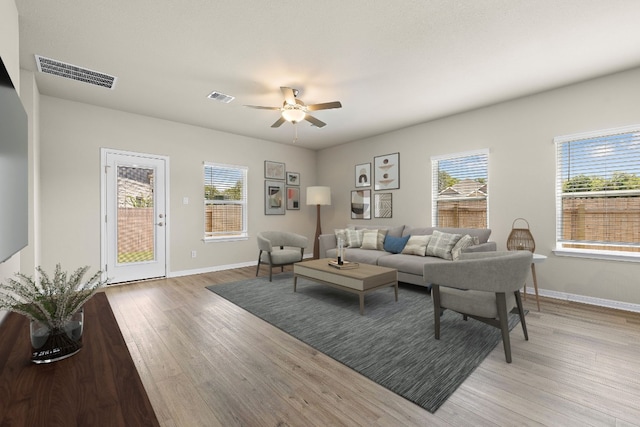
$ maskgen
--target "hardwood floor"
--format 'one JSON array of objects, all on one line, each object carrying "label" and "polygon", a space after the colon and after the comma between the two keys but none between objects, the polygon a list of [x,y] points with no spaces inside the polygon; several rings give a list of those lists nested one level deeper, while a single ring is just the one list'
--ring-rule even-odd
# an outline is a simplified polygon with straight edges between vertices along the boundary
[{"label": "hardwood floor", "polygon": [[537,312],[534,297],[526,301],[529,341],[524,341],[519,327],[511,333],[513,364],[506,364],[501,343],[436,413],[432,414],[391,392],[205,289],[206,285],[241,280],[255,276],[255,267],[109,287],[106,292],[161,426],[485,426],[545,425],[554,426],[640,426],[640,314],[541,299],[541,313]]}]

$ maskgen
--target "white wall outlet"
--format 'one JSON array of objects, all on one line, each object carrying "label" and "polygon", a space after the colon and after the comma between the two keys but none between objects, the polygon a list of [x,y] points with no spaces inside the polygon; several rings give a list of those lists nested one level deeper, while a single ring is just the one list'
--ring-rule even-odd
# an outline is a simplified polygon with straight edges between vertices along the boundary
[{"label": "white wall outlet", "polygon": [[188,205],[189,203],[189,198],[187,197],[183,197],[183,205]]},{"label": "white wall outlet", "polygon": [[191,256],[192,258],[196,258],[197,254],[196,250],[192,250],[191,252]]}]

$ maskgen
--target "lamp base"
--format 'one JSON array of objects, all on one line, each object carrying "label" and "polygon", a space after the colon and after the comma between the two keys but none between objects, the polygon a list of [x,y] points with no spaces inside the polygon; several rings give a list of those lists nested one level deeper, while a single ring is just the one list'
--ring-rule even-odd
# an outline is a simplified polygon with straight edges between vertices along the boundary
[{"label": "lamp base", "polygon": [[315,259],[319,259],[319,237],[321,234],[320,208],[320,207],[319,203],[317,206],[317,220],[315,236],[314,241],[313,258]]}]

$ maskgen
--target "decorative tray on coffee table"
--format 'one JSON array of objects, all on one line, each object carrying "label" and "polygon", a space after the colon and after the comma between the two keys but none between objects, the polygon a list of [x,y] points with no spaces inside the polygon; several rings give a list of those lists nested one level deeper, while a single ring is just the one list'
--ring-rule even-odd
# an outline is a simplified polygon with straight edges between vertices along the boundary
[{"label": "decorative tray on coffee table", "polygon": [[329,259],[328,265],[338,269],[351,269],[358,268],[359,264],[355,262],[351,262],[345,261],[341,264],[338,264],[338,261],[334,259],[330,260]]}]

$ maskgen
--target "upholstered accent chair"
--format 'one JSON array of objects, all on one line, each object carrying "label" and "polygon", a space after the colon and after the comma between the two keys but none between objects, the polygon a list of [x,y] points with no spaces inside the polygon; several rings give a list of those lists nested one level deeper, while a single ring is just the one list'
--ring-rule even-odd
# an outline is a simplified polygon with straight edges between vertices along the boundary
[{"label": "upholstered accent chair", "polygon": [[291,232],[279,231],[265,231],[257,234],[257,240],[259,252],[256,274],[258,276],[261,262],[269,265],[269,281],[272,281],[272,272],[274,267],[281,267],[281,271],[284,271],[284,266],[293,264],[302,260],[304,254],[304,250],[308,244],[308,238]]},{"label": "upholstered accent chair", "polygon": [[432,297],[434,309],[435,338],[440,340],[440,330],[441,314],[446,308],[462,314],[465,321],[470,317],[501,329],[506,362],[510,364],[512,360],[509,333],[508,314],[513,308],[517,308],[525,340],[528,340],[525,318],[519,290],[525,282],[532,262],[532,253],[528,251],[508,251],[500,252],[462,253],[459,259],[450,263],[431,265],[424,269],[424,279],[432,284]]}]

